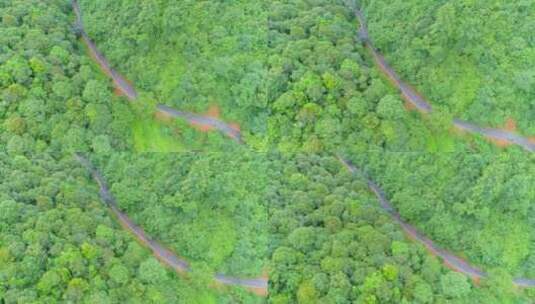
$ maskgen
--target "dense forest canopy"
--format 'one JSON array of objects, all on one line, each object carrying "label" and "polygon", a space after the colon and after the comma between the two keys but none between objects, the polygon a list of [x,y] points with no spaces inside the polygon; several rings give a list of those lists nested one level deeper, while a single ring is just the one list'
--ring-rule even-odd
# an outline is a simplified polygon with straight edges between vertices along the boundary
[{"label": "dense forest canopy", "polygon": [[376,44],[405,79],[418,86],[432,102],[443,106],[456,116],[476,121],[482,124],[494,126],[504,126],[508,119],[515,120],[520,130],[527,134],[535,134],[535,125],[532,120],[535,115],[535,73],[532,68],[532,64],[535,59],[535,41],[532,34],[535,23],[535,3],[528,1],[468,1],[464,0],[448,1],[412,1],[390,0],[388,1],[361,1],[369,24],[370,34]]},{"label": "dense forest canopy", "polygon": [[109,82],[93,67],[90,59],[77,51],[76,36],[72,29],[72,22],[68,5],[63,1],[9,1],[1,6],[2,22],[0,29],[0,64],[0,86],[2,90],[2,97],[0,103],[0,139],[2,143],[0,150],[15,153],[43,152],[60,154],[64,151],[93,151],[99,153],[104,153],[114,150],[129,150],[132,143],[129,125],[134,118],[131,110],[123,103],[119,102],[110,89]]},{"label": "dense forest canopy", "polygon": [[268,51],[266,21],[267,1],[155,1],[150,0],[134,6],[132,1],[80,1],[88,33],[95,39],[103,51],[116,66],[145,93],[147,102],[159,102],[184,110],[199,112],[206,112],[211,107],[218,107],[226,119],[239,122],[245,132],[262,135],[266,132],[266,61]]},{"label": "dense forest canopy", "polygon": [[206,288],[206,278],[202,276],[193,276],[186,280],[167,270],[144,248],[130,235],[119,226],[100,200],[96,187],[88,177],[86,170],[72,159],[57,161],[49,156],[38,156],[29,159],[23,156],[10,157],[0,153],[1,176],[0,217],[0,299],[5,303],[125,303],[231,303],[241,299],[245,302],[252,302],[257,298],[235,290],[219,293]]},{"label": "dense forest canopy", "polygon": [[104,164],[96,163],[111,184],[111,191],[115,194],[119,207],[124,211],[149,234],[165,243],[184,257],[199,262],[204,262],[208,268],[221,272],[239,275],[254,275],[262,273],[267,247],[267,217],[264,196],[267,181],[264,172],[268,172],[264,155],[237,149],[236,155],[228,153],[192,154],[115,154],[110,157],[98,155]]},{"label": "dense forest canopy", "polygon": [[[379,208],[377,200],[368,190],[362,176],[353,176],[331,156],[299,155],[286,160],[277,173],[277,182],[270,186],[269,197],[270,205],[271,231],[277,247],[272,254],[272,303],[472,303],[476,302],[493,303],[510,303],[527,300],[514,292],[510,284],[510,276],[504,269],[494,269],[490,279],[477,286],[462,275],[445,268],[423,248],[407,241],[398,225],[394,225],[385,212]],[[449,225],[446,220],[442,222],[442,227]]]},{"label": "dense forest canopy", "polygon": [[[453,118],[465,119],[483,127],[503,128],[528,137],[534,133],[534,76],[530,65],[534,58],[533,4],[528,1],[344,1],[340,0],[208,1],[95,1],[79,0],[84,26],[76,24],[70,1],[7,0],[0,3],[0,303],[533,303],[535,288],[519,288],[518,277],[535,286],[535,160],[534,155],[518,146],[456,131],[451,124]],[[421,115],[405,102],[377,62],[377,54],[383,54],[392,69],[430,101],[435,111]],[[106,194],[115,199],[118,209],[151,239],[188,263],[188,273],[175,271],[128,229],[106,201]],[[122,96],[100,63],[95,61],[80,35],[82,30],[139,96],[134,99]],[[406,232],[411,229],[432,240],[433,244],[485,273],[476,281],[437,257],[432,248]],[[163,115],[157,111],[159,103],[179,112],[209,118],[239,134],[239,140],[192,121]],[[377,51],[375,55],[358,34],[360,26],[354,8],[361,11]],[[73,154],[84,155],[107,183],[110,192],[103,192],[102,186]],[[270,281],[264,293],[244,288],[240,280]],[[353,173],[340,160],[353,163],[359,170]],[[386,210],[382,195],[396,211]],[[231,284],[215,283],[218,276]]]},{"label": "dense forest canopy", "polygon": [[[229,120],[239,123],[249,145],[256,149],[265,150],[266,145],[285,151],[301,151],[314,152],[335,150],[342,146],[359,145],[362,150],[386,147],[393,150],[448,151],[464,146],[465,142],[450,134],[447,126],[449,119],[441,113],[423,122],[418,116],[404,113],[403,102],[378,73],[370,59],[355,38],[356,26],[352,11],[344,3],[337,1],[319,1],[315,2],[295,1],[285,2],[273,1],[268,4],[256,1],[210,4],[206,2],[182,2],[174,4],[159,1],[141,6],[133,6],[126,1],[100,3],[81,1],[81,7],[84,13],[85,26],[112,63],[150,95],[143,102],[160,102],[182,109],[202,112],[218,106],[222,115]],[[254,53],[229,42],[228,48],[222,50],[220,37],[214,34],[215,29],[228,32],[225,40],[249,40],[255,36]],[[258,63],[259,72],[253,75],[234,61],[236,57],[248,56],[247,65]],[[169,19],[174,10],[186,26],[180,31],[173,31]],[[217,18],[204,15],[213,8],[221,9]],[[225,74],[218,73],[229,64],[236,72]],[[206,75],[194,81],[190,79],[190,75]],[[191,42],[192,35],[205,43]],[[263,84],[248,88],[251,81]],[[168,79],[164,70],[168,68],[172,77]],[[247,9],[235,16],[244,5]],[[483,144],[479,149],[487,150],[487,144]],[[227,27],[220,28],[222,20]]]},{"label": "dense forest canopy", "polygon": [[379,182],[403,217],[423,230],[436,241],[456,252],[461,252],[471,261],[489,268],[502,268],[517,276],[535,277],[534,264],[533,231],[535,208],[529,203],[535,201],[535,193],[533,189],[535,174],[535,165],[533,157],[526,157],[525,153],[496,154],[468,154],[458,153],[436,154],[404,154],[388,153],[371,153],[366,156],[354,157],[357,163],[365,165],[367,171]]}]

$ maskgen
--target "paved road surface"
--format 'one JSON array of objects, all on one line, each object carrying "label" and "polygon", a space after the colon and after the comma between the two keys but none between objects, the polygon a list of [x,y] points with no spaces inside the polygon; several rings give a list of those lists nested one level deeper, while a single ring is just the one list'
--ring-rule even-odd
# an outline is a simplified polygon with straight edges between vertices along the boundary
[{"label": "paved road surface", "polygon": [[157,110],[161,113],[167,115],[184,119],[190,123],[190,124],[194,124],[208,126],[215,128],[226,135],[239,143],[242,143],[241,134],[239,129],[234,128],[228,124],[212,117],[208,116],[202,116],[187,112],[177,110],[162,104],[157,105]]}]

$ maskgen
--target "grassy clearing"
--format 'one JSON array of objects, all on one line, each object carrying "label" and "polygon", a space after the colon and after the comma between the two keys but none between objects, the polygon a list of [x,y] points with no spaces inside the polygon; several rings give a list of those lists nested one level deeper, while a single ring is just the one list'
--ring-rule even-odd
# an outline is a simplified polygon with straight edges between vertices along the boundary
[{"label": "grassy clearing", "polygon": [[132,130],[134,141],[134,147],[137,152],[177,152],[184,151],[184,148],[181,142],[172,133],[171,129],[163,124],[152,119],[145,118],[137,120],[133,123]]}]

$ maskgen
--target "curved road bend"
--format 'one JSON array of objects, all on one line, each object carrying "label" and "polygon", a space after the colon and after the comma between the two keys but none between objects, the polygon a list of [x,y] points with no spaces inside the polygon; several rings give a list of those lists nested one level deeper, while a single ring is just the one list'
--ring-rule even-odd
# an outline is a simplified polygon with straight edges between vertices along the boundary
[{"label": "curved road bend", "polygon": [[[159,257],[168,265],[180,273],[187,272],[189,268],[188,264],[171,252],[152,240],[124,214],[119,210],[102,177],[89,163],[86,159],[77,154],[76,157],[90,172],[99,185],[101,197],[118,217],[123,225],[137,237],[139,241],[150,247],[155,256]],[[448,266],[475,279],[485,277],[486,273],[470,265],[463,260],[434,245],[433,241],[427,238],[410,225],[404,222],[389,202],[381,189],[371,180],[367,179],[368,186],[378,199],[381,207],[398,223],[409,236],[422,244],[433,254],[441,257]],[[377,52],[369,40],[369,35],[362,14],[358,9],[354,11],[360,23],[359,37],[371,51],[377,65],[398,88],[405,99],[411,103],[422,112],[430,112],[432,109],[428,102],[409,86],[405,84],[387,63],[382,55]],[[107,61],[87,35],[83,29],[80,11],[77,1],[73,0],[73,7],[78,19],[77,23],[82,33],[84,40],[99,64],[122,92],[132,101],[138,96],[133,87],[111,68]],[[454,123],[457,127],[494,138],[509,140],[524,147],[530,151],[534,149],[533,144],[526,143],[527,139],[513,133],[495,129],[481,128],[470,123],[455,119]],[[178,111],[164,105],[158,105],[158,111],[168,115],[183,118],[193,123],[205,123],[210,120],[209,125],[221,130],[221,126],[225,126],[223,132],[233,138],[238,139],[239,132],[222,122],[212,119],[185,112]],[[238,285],[256,289],[261,289],[267,292],[267,279],[262,278],[254,279],[244,279],[226,276],[221,274],[216,274],[214,279],[222,284]],[[517,278],[513,282],[516,286],[527,287],[535,287],[535,279]],[[339,157],[340,161],[353,173],[358,172],[357,168],[345,160]],[[486,135],[493,132],[498,132],[492,136]]]},{"label": "curved road bend", "polygon": [[[92,177],[97,183],[100,189],[100,197],[112,211],[124,228],[132,233],[138,241],[149,248],[157,259],[180,274],[185,274],[191,270],[189,264],[184,260],[171,251],[149,237],[142,228],[138,226],[124,213],[119,209],[115,199],[111,193],[105,180],[98,170],[81,154],[76,153],[75,157],[79,163],[83,165],[90,173]],[[252,290],[259,294],[266,295],[268,290],[268,282],[267,278],[250,278],[252,279],[234,277],[221,274],[214,274],[214,280],[220,284],[238,286],[244,287]]]},{"label": "curved road bend", "polygon": [[[130,84],[124,77],[111,67],[111,65],[102,53],[98,49],[93,41],[89,37],[85,31],[83,24],[82,14],[77,0],[72,0],[71,3],[76,16],[76,26],[84,42],[88,48],[92,58],[95,60],[107,76],[111,78],[116,88],[132,102],[136,100],[138,96],[138,94],[133,85]],[[157,112],[177,118],[183,118],[191,124],[198,124],[208,126],[218,130],[224,134],[238,142],[242,143],[241,134],[239,130],[224,122],[215,118],[182,111],[175,110],[163,104],[157,104]]]},{"label": "curved road bend", "polygon": [[[361,174],[365,179],[369,188],[375,195],[379,201],[380,207],[389,214],[392,219],[399,224],[407,235],[412,239],[420,243],[433,255],[441,258],[446,266],[455,271],[462,273],[475,280],[487,277],[487,273],[470,264],[464,260],[435,245],[433,241],[429,239],[421,233],[414,227],[404,221],[388,200],[381,188],[350,162],[337,155],[338,160],[353,174]],[[521,278],[513,278],[513,284],[519,287],[535,287],[535,279]]]},{"label": "curved road bend", "polygon": [[[355,9],[354,13],[360,25],[358,35],[359,39],[370,52],[374,59],[375,64],[379,68],[401,93],[403,99],[416,107],[420,111],[424,113],[428,113],[432,112],[432,107],[428,101],[408,84],[404,82],[388,64],[382,55],[375,48],[371,41],[364,16],[360,10]],[[519,145],[529,152],[535,152],[535,143],[526,137],[520,135],[509,131],[499,129],[480,127],[475,124],[458,119],[454,119],[452,122],[454,126],[460,130],[481,135],[488,138],[496,140],[503,140],[513,144]]]}]

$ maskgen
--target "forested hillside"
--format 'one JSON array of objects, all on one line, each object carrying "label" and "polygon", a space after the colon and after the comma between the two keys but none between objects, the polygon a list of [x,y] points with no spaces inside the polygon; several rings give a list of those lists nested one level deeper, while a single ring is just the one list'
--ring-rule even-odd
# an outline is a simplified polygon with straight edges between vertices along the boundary
[{"label": "forested hillside", "polygon": [[249,276],[262,274],[268,241],[266,208],[264,199],[267,180],[266,172],[268,165],[263,154],[252,153],[239,149],[235,155],[229,153],[191,154],[186,153],[172,154],[129,154],[99,155],[100,161],[96,163],[110,184],[111,192],[115,194],[119,207],[123,210],[150,235],[166,244],[186,259],[196,261],[194,267],[236,275]]},{"label": "forested hillside", "polygon": [[[246,277],[269,271],[271,303],[334,303],[354,300],[360,303],[438,303],[442,301],[501,303],[527,297],[514,293],[509,281],[512,275],[534,275],[529,263],[519,265],[517,261],[528,257],[532,249],[524,247],[527,229],[515,230],[514,223],[529,225],[529,220],[521,217],[522,205],[501,206],[497,204],[482,208],[502,210],[503,215],[487,211],[487,218],[470,216],[471,211],[456,203],[450,211],[445,200],[440,209],[427,203],[439,201],[428,182],[423,186],[412,177],[414,189],[399,179],[396,183],[409,189],[392,190],[386,183],[386,191],[405,217],[418,223],[442,244],[465,253],[468,259],[494,270],[490,278],[477,287],[461,274],[450,271],[418,245],[406,240],[400,227],[392,222],[359,176],[351,175],[334,157],[313,155],[247,154],[237,158],[228,154],[123,154],[92,156],[95,165],[100,166],[120,207],[150,235],[190,261],[193,271],[187,280],[164,268],[127,232],[122,229],[98,196],[97,186],[88,176],[87,171],[71,158],[58,162],[50,157],[27,158],[20,156],[2,159],[2,229],[0,233],[2,296],[9,303],[17,299],[113,302],[125,300],[200,303],[234,301],[249,303],[260,299],[236,288],[225,288],[223,293],[208,289],[211,274],[216,271]],[[427,224],[425,216],[411,217],[416,206],[422,210],[439,209]],[[472,168],[462,171],[457,186],[470,177]],[[483,178],[473,189],[474,195],[490,181]],[[394,167],[386,172],[384,180],[392,179],[392,174],[403,169]],[[382,179],[380,162],[376,173],[371,165],[365,168]],[[465,166],[483,157],[473,156],[460,163]],[[406,205],[413,197],[423,197],[416,204]],[[469,230],[467,235],[455,233],[455,229]],[[470,238],[487,233],[484,228],[488,229],[488,238]],[[383,154],[384,159],[392,163],[392,156]],[[439,230],[432,230],[437,219]],[[461,235],[461,242],[450,237]],[[410,194],[418,188],[424,193]],[[455,244],[474,244],[466,248]],[[516,235],[515,239],[508,239],[511,233]]]},{"label": "forested hillside", "polygon": [[[269,97],[271,113],[269,120],[270,139],[275,146],[284,151],[304,150],[308,152],[331,151],[347,145],[353,146],[361,152],[386,147],[393,150],[404,151],[408,149],[421,150],[451,149],[451,141],[446,134],[432,130],[430,124],[416,119],[405,114],[402,101],[378,75],[367,59],[363,47],[355,40],[356,26],[351,10],[340,1],[272,1],[270,12],[270,45],[273,49],[270,59]],[[443,138],[442,148],[433,144],[435,137]]]},{"label": "forested hillside", "polygon": [[[179,109],[197,112],[220,113],[229,121],[239,124],[250,146],[263,149],[267,138],[269,146],[285,151],[303,151],[312,152],[337,150],[341,146],[360,145],[365,149],[376,147],[400,151],[453,151],[479,139],[468,136],[463,140],[451,132],[449,123],[453,117],[465,118],[464,114],[434,104],[439,111],[422,121],[416,114],[406,113],[402,100],[379,73],[369,55],[356,39],[357,28],[352,7],[342,1],[325,1],[309,2],[299,1],[262,3],[253,1],[209,5],[205,2],[183,2],[175,4],[164,2],[148,2],[141,6],[131,7],[127,1],[107,3],[81,1],[81,6],[89,34],[94,37],[112,63],[149,94],[143,102],[164,103]],[[514,116],[506,121],[508,125],[484,124],[515,131],[517,127]],[[182,31],[173,31],[177,25],[170,21],[174,17],[183,25]],[[216,19],[207,15],[212,8],[222,11]],[[191,81],[192,74],[203,75],[202,81]],[[252,64],[258,68],[256,73],[246,72]],[[486,151],[487,144],[478,144],[477,149]],[[222,74],[226,66],[235,72]],[[522,134],[530,134],[530,130],[520,128]],[[200,37],[192,42],[191,36]]]},{"label": "forested hillside", "polygon": [[[58,162],[48,155],[28,158],[22,156],[8,157],[2,153],[0,159],[0,209],[0,298],[3,303],[114,303],[229,303],[245,297],[231,290],[225,293],[218,293],[207,288],[205,276],[193,276],[186,280],[167,270],[127,232],[120,227],[98,196],[97,188],[89,178],[87,172],[72,157]],[[255,300],[250,295],[247,301]]]},{"label": "forested hillside", "polygon": [[[268,140],[269,146],[285,151],[302,151],[315,152],[335,149],[341,145],[358,145],[365,149],[387,146],[394,150],[452,151],[455,139],[444,130],[445,118],[423,121],[403,113],[403,103],[378,75],[364,55],[363,50],[355,40],[355,22],[351,11],[343,3],[328,1],[313,3],[294,1],[287,3],[275,1],[270,3],[267,16],[259,11],[266,3],[249,1],[246,7],[252,7],[242,13],[235,12],[243,3],[209,5],[205,2],[183,2],[175,4],[150,2],[135,8],[124,2],[103,3],[80,1],[87,30],[115,66],[149,95],[143,101],[164,103],[179,109],[199,112],[214,111],[216,105],[223,117],[240,125],[249,146],[263,150]],[[168,20],[174,11],[178,14],[189,14],[176,19],[185,24],[184,31],[174,31]],[[221,21],[225,21],[227,48],[219,47],[222,43],[212,31],[221,30]],[[248,41],[254,37],[254,54],[247,49],[239,49],[234,40]],[[260,69],[254,73],[246,73],[247,69],[235,63],[236,57]],[[223,16],[208,18],[204,14],[212,8],[223,10]],[[198,81],[190,80],[192,73],[201,75],[210,74]],[[229,74],[220,74],[226,67],[239,70]],[[189,37],[201,37],[195,43]],[[251,87],[251,82],[263,84]]]},{"label": "forested hillside", "polygon": [[430,155],[424,154],[371,153],[367,156],[353,157],[360,164],[379,182],[403,217],[424,231],[442,246],[461,253],[471,261],[487,268],[499,268],[515,276],[534,277],[534,249],[532,245],[533,235],[533,215],[535,210],[530,202],[535,201],[535,193],[533,189],[535,173],[535,164],[533,158],[522,153],[500,154],[463,154],[459,153]]},{"label": "forested hillside", "polygon": [[139,5],[132,5],[132,1],[80,1],[87,30],[115,66],[140,88],[147,95],[141,97],[147,102],[159,102],[183,110],[195,112],[213,112],[216,108],[225,119],[239,123],[244,132],[266,136],[266,70],[267,42],[266,15],[267,1],[145,1]]},{"label": "forested hillside", "polygon": [[[489,279],[473,285],[464,275],[448,270],[420,246],[406,240],[399,225],[393,224],[385,211],[380,208],[376,197],[371,195],[362,177],[352,175],[332,156],[325,157],[300,155],[294,158],[287,158],[283,165],[277,168],[276,182],[270,186],[268,200],[273,207],[270,211],[271,229],[276,247],[272,255],[271,268],[272,291],[271,302],[276,303],[505,303],[528,303],[528,297],[520,297],[511,285],[510,269],[496,269]],[[428,201],[414,201],[413,197],[403,203],[415,202],[408,207],[399,202],[405,198],[400,196],[395,200],[401,210],[413,208],[433,208]],[[513,244],[518,238],[506,242],[511,254],[529,243],[530,235],[527,240],[520,240],[517,247]],[[476,246],[486,240],[485,248],[492,250],[500,241],[499,237],[490,241],[486,239],[477,240]],[[445,216],[439,223],[442,230],[455,224],[450,217]],[[504,227],[503,222],[492,222],[507,231],[500,231],[511,235],[510,227]],[[472,229],[476,235],[478,224],[462,226],[465,231]],[[457,240],[457,244],[469,244],[470,240],[468,235],[466,240]],[[521,274],[534,275],[529,270]],[[510,223],[514,219],[505,216]],[[528,223],[517,221],[519,225]]]},{"label": "forested hillside", "polygon": [[75,34],[72,28],[72,19],[69,5],[64,1],[44,1],[8,1],[0,4],[2,19],[0,30],[0,85],[2,97],[0,101],[0,150],[12,153],[48,152],[60,155],[64,151],[93,151],[99,153],[104,153],[114,150],[129,150],[132,144],[130,125],[133,119],[133,114],[126,104],[119,102],[113,94],[106,78],[93,68],[90,59],[77,51],[77,43]]},{"label": "forested hillside", "polygon": [[530,59],[535,59],[533,34],[534,4],[524,1],[417,1],[273,0],[203,1],[7,0],[0,3],[0,303],[367,303],[535,303],[535,125],[535,78]]},{"label": "forested hillside", "polygon": [[370,35],[380,50],[403,76],[418,87],[433,103],[442,106],[456,116],[492,126],[505,126],[508,120],[513,120],[524,134],[535,134],[534,115],[535,73],[532,68],[532,64],[535,59],[535,43],[532,32],[535,25],[535,3],[528,1],[468,1],[464,0],[448,1],[403,1],[399,0],[377,1],[366,1],[360,1],[369,24]]}]

